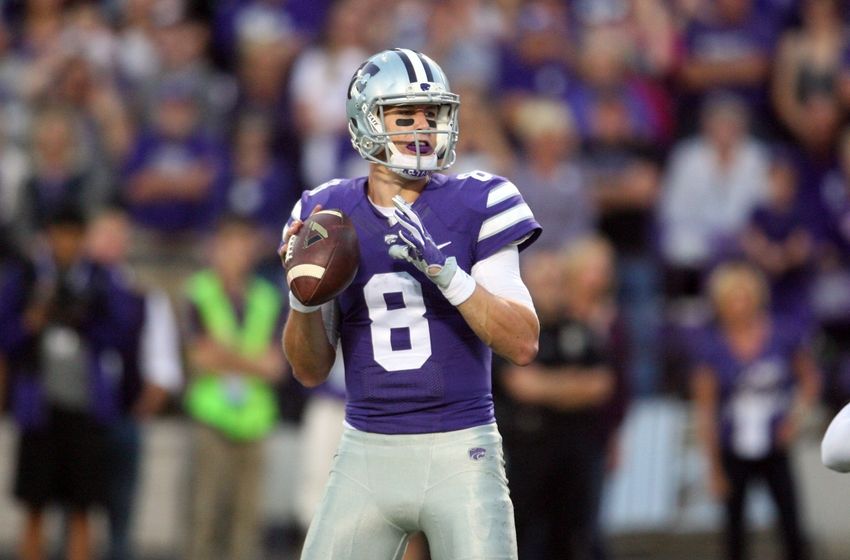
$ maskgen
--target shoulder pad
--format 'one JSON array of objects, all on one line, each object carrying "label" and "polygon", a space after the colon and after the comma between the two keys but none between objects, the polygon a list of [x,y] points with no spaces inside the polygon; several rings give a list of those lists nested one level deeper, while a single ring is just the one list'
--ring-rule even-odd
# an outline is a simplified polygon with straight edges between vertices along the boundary
[{"label": "shoulder pad", "polygon": [[532,211],[524,200],[518,187],[506,178],[477,170],[459,175],[455,178],[460,181],[465,191],[470,193],[470,201],[482,217],[477,236],[479,260],[491,255],[506,245],[516,242],[521,250],[530,245],[540,234],[541,228],[534,218]]}]

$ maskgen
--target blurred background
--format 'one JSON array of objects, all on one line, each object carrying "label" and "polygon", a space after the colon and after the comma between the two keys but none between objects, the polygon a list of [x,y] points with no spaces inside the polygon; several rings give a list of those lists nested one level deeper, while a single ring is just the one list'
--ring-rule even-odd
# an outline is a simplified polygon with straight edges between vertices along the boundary
[{"label": "blurred background", "polygon": [[[799,524],[811,559],[850,558],[850,481],[820,465],[819,444],[825,425],[850,397],[850,9],[842,0],[94,0],[3,0],[0,4],[0,259],[0,404],[0,558],[18,557],[33,519],[14,498],[19,442],[31,402],[22,388],[18,324],[31,334],[56,322],[77,326],[108,319],[98,294],[81,297],[83,316],[58,318],[31,312],[43,280],[57,277],[44,255],[62,253],[61,225],[84,227],[79,256],[123,275],[118,284],[163,303],[157,324],[161,376],[144,382],[162,391],[123,405],[137,432],[135,473],[138,489],[127,539],[138,558],[184,558],[198,517],[193,489],[200,439],[183,400],[194,369],[214,367],[198,361],[199,319],[186,286],[198,271],[240,252],[220,226],[222,216],[238,217],[259,243],[249,272],[285,290],[276,250],[283,224],[300,193],[334,178],[366,174],[368,168],[349,144],[344,103],[351,74],[367,56],[384,48],[405,47],[426,53],[441,65],[462,101],[458,157],[451,173],[482,171],[506,176],[519,187],[545,232],[524,256],[524,273],[545,326],[553,325],[549,366],[608,367],[613,377],[578,376],[575,402],[545,403],[532,374],[496,371],[497,413],[512,459],[552,434],[548,421],[573,429],[576,447],[603,423],[604,460],[589,468],[598,484],[599,536],[613,559],[724,558],[722,531],[728,516],[717,496],[699,427],[699,412],[714,408],[719,422],[729,398],[759,418],[759,404],[734,397],[744,384],[725,378],[709,333],[725,333],[723,294],[708,291],[711,274],[727,263],[749,267],[766,288],[747,316],[764,314],[793,334],[782,405],[800,415],[794,429],[774,443],[789,459]],[[306,392],[270,359],[256,366],[275,393],[280,419],[264,437],[257,504],[260,558],[295,558],[338,432],[340,391]],[[754,485],[745,509],[753,558],[777,558],[784,543],[775,529],[784,523],[764,485]],[[540,461],[553,460],[554,475],[515,464],[511,490],[534,511],[527,526],[554,522],[513,480],[571,479],[572,474],[544,452]],[[41,526],[51,551],[65,546],[68,519],[49,508]],[[566,315],[603,341],[582,359],[569,356],[584,332],[561,326]],[[694,369],[707,364],[719,381],[707,407],[693,384]],[[91,545],[99,554],[108,548],[111,523],[94,507]],[[98,399],[71,395],[47,374],[48,394],[67,404]],[[77,358],[55,339],[54,353],[65,366]],[[800,356],[812,358],[808,368],[798,368]]]}]

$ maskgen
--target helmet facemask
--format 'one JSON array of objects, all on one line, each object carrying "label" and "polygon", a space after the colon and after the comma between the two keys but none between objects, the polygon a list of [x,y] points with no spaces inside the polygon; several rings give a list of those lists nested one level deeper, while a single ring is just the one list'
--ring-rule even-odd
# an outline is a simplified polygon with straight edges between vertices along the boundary
[{"label": "helmet facemask", "polygon": [[[405,177],[412,178],[420,178],[434,171],[442,170],[451,166],[456,158],[455,147],[458,136],[458,109],[459,103],[455,94],[439,94],[412,101],[406,95],[403,101],[391,98],[380,98],[375,100],[363,119],[368,126],[368,133],[361,136],[360,141],[354,145],[362,156],[369,161],[383,165]],[[438,108],[434,126],[424,129],[388,132],[385,110],[390,107],[396,107],[403,105],[434,105]],[[416,154],[402,153],[393,141],[400,136],[412,136],[416,149]],[[431,153],[425,154],[420,152],[420,142],[430,135]]]}]

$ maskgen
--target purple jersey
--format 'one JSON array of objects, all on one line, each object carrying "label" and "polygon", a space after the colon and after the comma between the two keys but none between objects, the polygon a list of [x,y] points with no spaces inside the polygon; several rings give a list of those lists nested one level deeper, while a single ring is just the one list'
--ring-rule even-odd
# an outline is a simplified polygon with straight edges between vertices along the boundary
[{"label": "purple jersey", "polygon": [[792,404],[792,394],[795,378],[792,367],[796,354],[804,347],[805,341],[800,329],[777,320],[772,322],[770,332],[758,354],[750,360],[743,360],[734,354],[725,336],[716,329],[707,329],[695,353],[696,363],[710,367],[716,378],[719,388],[721,445],[742,457],[761,458],[774,449],[777,426],[789,411]]},{"label": "purple jersey", "polygon": [[[340,338],[344,360],[347,395],[346,420],[356,429],[379,433],[422,433],[452,431],[494,422],[491,388],[491,349],[480,340],[456,309],[430,280],[410,263],[389,257],[388,246],[398,243],[398,224],[390,226],[387,218],[366,198],[366,177],[356,179],[334,180],[303,194],[292,215],[305,220],[317,203],[326,209],[340,209],[352,219],[359,237],[361,257],[359,272],[350,286],[337,299],[340,309]],[[532,243],[541,230],[516,187],[505,179],[478,171],[453,177],[436,174],[412,206],[431,235],[447,256],[454,256],[462,269],[469,272],[474,264],[517,241],[521,250]]]}]

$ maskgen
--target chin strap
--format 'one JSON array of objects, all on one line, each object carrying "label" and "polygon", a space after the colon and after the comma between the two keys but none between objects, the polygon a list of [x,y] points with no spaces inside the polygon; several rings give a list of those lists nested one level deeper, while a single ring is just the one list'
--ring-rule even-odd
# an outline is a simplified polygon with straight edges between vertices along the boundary
[{"label": "chin strap", "polygon": [[415,179],[424,177],[438,168],[438,159],[436,153],[418,156],[409,154],[401,153],[395,145],[390,141],[387,142],[388,156],[387,166],[393,171],[403,177]]},{"label": "chin strap", "polygon": [[407,179],[415,180],[416,179],[420,179],[429,175],[433,172],[429,170],[420,170],[410,169],[391,167],[388,164],[388,168],[395,173]]}]

